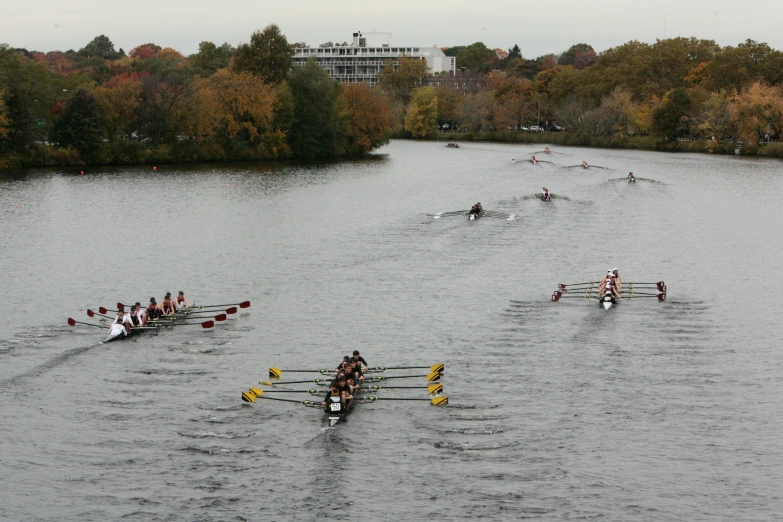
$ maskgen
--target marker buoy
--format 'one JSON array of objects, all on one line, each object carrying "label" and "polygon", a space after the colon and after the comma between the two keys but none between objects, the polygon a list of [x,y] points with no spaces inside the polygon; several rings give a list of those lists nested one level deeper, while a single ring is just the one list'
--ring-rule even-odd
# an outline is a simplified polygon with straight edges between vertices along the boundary
[{"label": "marker buoy", "polygon": [[80,175],[84,175],[84,171],[82,171],[81,170]]},{"label": "marker buoy", "polygon": [[157,169],[157,167],[155,166],[153,166],[153,171],[156,171]]}]

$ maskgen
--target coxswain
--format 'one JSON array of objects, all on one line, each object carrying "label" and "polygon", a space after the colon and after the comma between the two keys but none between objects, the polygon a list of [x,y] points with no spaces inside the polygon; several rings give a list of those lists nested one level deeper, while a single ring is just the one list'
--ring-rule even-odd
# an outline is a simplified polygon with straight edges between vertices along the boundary
[{"label": "coxswain", "polygon": [[635,182],[636,180],[635,176],[634,176],[633,172],[629,172],[628,177],[627,175],[627,180],[630,182]]},{"label": "coxswain", "polygon": [[160,308],[162,315],[167,316],[173,315],[176,311],[176,307],[170,292],[167,292],[160,306]]},{"label": "coxswain", "polygon": [[538,161],[535,156],[533,156],[531,157],[531,161],[533,164],[537,164]]},{"label": "coxswain", "polygon": [[581,163],[581,167],[585,169],[589,168],[588,162],[584,161]]},{"label": "coxswain", "polygon": [[338,414],[343,412],[345,407],[345,401],[336,383],[332,383],[325,397],[321,404],[327,413],[331,413]]},{"label": "coxswain", "polygon": [[185,296],[184,291],[179,291],[177,296],[176,299],[176,305],[177,309],[189,308],[189,303],[186,297]]},{"label": "coxswain", "polygon": [[144,325],[149,321],[154,321],[160,318],[161,314],[160,308],[158,306],[154,297],[151,297],[149,303],[145,309],[145,318]]},{"label": "coxswain", "polygon": [[551,201],[552,197],[546,187],[542,187],[542,191],[541,198],[544,201]]},{"label": "coxswain", "polygon": [[482,212],[483,212],[483,208],[480,202],[477,202],[471,209],[469,213],[469,214],[473,214],[478,215]]},{"label": "coxswain", "polygon": [[126,334],[129,333],[133,325],[129,314],[125,314],[124,309],[120,308],[117,313],[117,315],[112,325],[118,324],[123,326]]},{"label": "coxswain", "polygon": [[544,152],[547,154],[551,154],[551,150],[547,147],[548,148],[545,148]]}]

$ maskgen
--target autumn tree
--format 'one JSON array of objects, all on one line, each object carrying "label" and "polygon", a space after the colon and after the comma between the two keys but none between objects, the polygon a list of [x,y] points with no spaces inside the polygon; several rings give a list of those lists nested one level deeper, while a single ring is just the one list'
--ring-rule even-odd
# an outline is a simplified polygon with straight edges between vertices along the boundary
[{"label": "autumn tree", "polygon": [[234,140],[241,132],[246,142],[256,142],[264,131],[270,128],[273,118],[274,91],[272,86],[266,83],[260,78],[247,71],[234,72],[226,69],[220,69],[210,79],[210,83],[217,101],[221,128],[226,140]]},{"label": "autumn tree", "polygon": [[120,139],[127,139],[131,134],[138,115],[142,85],[141,78],[149,75],[145,73],[124,73],[114,77],[109,81],[93,90],[93,94],[100,114],[105,136],[111,142]]},{"label": "autumn tree", "polygon": [[424,138],[434,136],[437,130],[438,112],[438,108],[437,89],[433,87],[424,87],[419,89],[415,92],[406,112],[405,116],[404,125],[405,130],[411,133],[414,138]]},{"label": "autumn tree", "polygon": [[232,64],[232,70],[236,72],[246,71],[261,77],[270,83],[277,84],[286,78],[291,67],[294,52],[286,38],[281,32],[277,25],[271,24],[262,31],[256,31],[251,36],[250,43],[238,45]]},{"label": "autumn tree", "polygon": [[129,56],[135,59],[141,60],[145,60],[154,57],[161,48],[161,47],[151,43],[147,43],[136,47],[129,52]]},{"label": "autumn tree", "polygon": [[7,136],[8,132],[8,128],[9,120],[7,115],[5,111],[5,103],[3,97],[3,92],[0,88],[0,138]]},{"label": "autumn tree", "polygon": [[[594,61],[596,54],[592,46],[585,43],[580,43],[573,45],[558,58],[558,65],[572,65],[580,70]],[[586,55],[592,57],[592,61],[582,58]],[[580,65],[585,63],[588,64],[577,68],[577,60],[579,60]]]},{"label": "autumn tree", "polygon": [[737,137],[752,146],[756,145],[769,134],[774,137],[780,137],[783,126],[783,88],[770,86],[763,82],[756,82],[747,88],[733,96],[730,106],[730,119],[731,123],[737,131]]},{"label": "autumn tree", "polygon": [[655,134],[668,140],[675,140],[676,138],[690,136],[691,132],[691,112],[693,108],[693,104],[687,89],[683,87],[679,87],[672,90],[665,95],[660,105],[653,113],[652,125],[652,129]]},{"label": "autumn tree", "polygon": [[295,103],[294,124],[290,132],[288,142],[295,156],[309,158],[342,156],[346,154],[350,127],[349,117],[344,100],[341,96],[342,86],[328,75],[312,58],[303,67],[297,67],[290,73],[288,81]]},{"label": "autumn tree", "polygon": [[451,128],[455,127],[456,123],[459,119],[459,107],[462,101],[462,92],[458,89],[446,87],[437,87],[437,103],[438,125],[441,129],[444,124]]},{"label": "autumn tree", "polygon": [[379,90],[363,84],[349,84],[343,86],[342,95],[350,117],[351,133],[348,142],[348,153],[353,155],[366,153],[388,142],[388,134],[391,129],[391,112],[388,102]]},{"label": "autumn tree", "polygon": [[518,78],[534,79],[539,70],[539,64],[535,61],[522,58],[510,58],[505,70],[507,74],[509,74]]},{"label": "autumn tree", "polygon": [[709,137],[717,141],[722,141],[728,134],[731,122],[730,105],[732,96],[726,91],[722,90],[710,94],[706,102],[701,105],[697,118],[697,127],[701,134]]},{"label": "autumn tree", "polygon": [[631,135],[636,133],[637,121],[639,106],[634,101],[630,92],[618,87],[612,94],[604,98],[600,106],[584,114],[581,126],[584,131],[598,137],[610,137],[616,135]]},{"label": "autumn tree", "polygon": [[62,147],[74,147],[84,161],[90,161],[95,158],[102,143],[102,136],[99,113],[93,95],[84,90],[78,90],[68,100],[62,113],[56,120],[50,136],[53,141]]},{"label": "autumn tree", "polygon": [[554,110],[553,114],[559,124],[563,126],[568,130],[577,130],[580,128],[582,119],[589,107],[585,101],[574,93],[570,93],[561,101],[559,106]]},{"label": "autumn tree", "polygon": [[533,88],[529,80],[505,76],[492,80],[491,85],[495,101],[492,122],[496,129],[504,129],[508,127],[518,129],[534,115]]},{"label": "autumn tree", "polygon": [[387,60],[379,76],[379,86],[391,94],[391,95],[407,104],[410,100],[415,90],[420,85],[423,78],[427,76],[429,70],[425,59],[413,58],[405,56],[401,56],[396,63],[392,60]]}]

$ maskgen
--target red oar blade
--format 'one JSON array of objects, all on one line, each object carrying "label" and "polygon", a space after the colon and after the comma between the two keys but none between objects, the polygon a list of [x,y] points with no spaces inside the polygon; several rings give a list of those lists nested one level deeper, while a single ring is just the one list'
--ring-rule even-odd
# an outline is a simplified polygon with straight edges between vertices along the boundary
[{"label": "red oar blade", "polygon": [[225,314],[220,314],[216,316],[215,315],[214,320],[219,322],[224,321],[227,319],[227,315]]},{"label": "red oar blade", "polygon": [[657,296],[659,302],[662,302],[666,300],[666,293],[662,293]]},{"label": "red oar blade", "polygon": [[554,302],[558,302],[562,295],[562,292],[558,291],[555,291],[552,296],[552,301]]},{"label": "red oar blade", "polygon": [[99,307],[99,313],[104,314],[106,314],[110,311],[104,307]]},{"label": "red oar blade", "polygon": [[215,325],[214,321],[209,320],[211,321],[206,321],[202,323],[201,324],[203,329],[213,328]]},{"label": "red oar blade", "polygon": [[76,321],[74,319],[70,318],[68,318],[68,324],[73,327],[74,326],[76,325]]},{"label": "red oar blade", "polygon": [[241,308],[246,308],[250,307],[250,301],[247,301],[243,302],[238,305],[240,309]]},{"label": "red oar blade", "polygon": [[232,307],[225,310],[226,315],[227,314],[236,314],[238,310],[237,307]]},{"label": "red oar blade", "polygon": [[[90,309],[87,310],[87,315],[92,318],[93,317],[95,316],[95,313]],[[104,313],[106,312],[102,312],[100,313]]]},{"label": "red oar blade", "polygon": [[657,286],[658,290],[664,293],[666,292],[666,286],[664,282],[665,281],[659,281],[657,284]]},{"label": "red oar blade", "polygon": [[124,309],[125,307],[126,306],[122,303],[120,302],[119,301],[116,305],[118,309]]}]

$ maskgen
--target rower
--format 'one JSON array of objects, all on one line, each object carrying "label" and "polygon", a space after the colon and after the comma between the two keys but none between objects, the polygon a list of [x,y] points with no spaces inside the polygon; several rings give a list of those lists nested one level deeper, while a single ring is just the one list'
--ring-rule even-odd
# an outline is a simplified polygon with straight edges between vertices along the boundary
[{"label": "rower", "polygon": [[551,154],[551,150],[547,147],[548,148],[545,148],[544,152],[547,154]]},{"label": "rower", "polygon": [[161,313],[165,316],[173,315],[176,311],[176,308],[174,302],[171,297],[171,293],[167,292],[160,306]]},{"label": "rower", "polygon": [[620,299],[619,289],[618,289],[614,275],[610,272],[607,276],[599,294],[599,300],[605,295],[607,291],[611,291],[612,294],[615,298]]},{"label": "rower", "polygon": [[636,180],[636,179],[633,172],[629,172],[628,177],[627,175],[627,180],[630,182],[635,182]]},{"label": "rower", "polygon": [[352,399],[353,397],[352,393],[353,389],[348,383],[346,379],[346,375],[343,373],[338,373],[336,380],[332,382],[334,383],[336,382],[337,387],[340,391],[341,395],[344,400]]},{"label": "rower", "polygon": [[112,325],[118,324],[123,326],[126,334],[129,333],[133,325],[131,319],[130,315],[126,315],[123,308],[120,308],[117,313],[117,315]]},{"label": "rower", "polygon": [[473,214],[478,215],[483,212],[483,208],[480,202],[477,202],[471,209],[469,213],[469,214]]},{"label": "rower", "polygon": [[337,365],[336,370],[338,373],[343,371],[347,362],[351,361],[349,356],[344,356],[343,360]]},{"label": "rower", "polygon": [[531,157],[531,161],[533,164],[537,164],[538,161],[535,156],[533,156]]},{"label": "rower", "polygon": [[344,367],[344,372],[346,380],[352,392],[359,387],[358,375],[354,371],[354,367],[352,362],[347,362]]},{"label": "rower", "polygon": [[622,280],[619,274],[619,270],[615,266],[611,271],[616,281],[616,285],[618,289],[618,292],[621,288],[622,286]]},{"label": "rower", "polygon": [[145,309],[145,318],[144,325],[149,321],[157,320],[161,316],[161,312],[158,306],[154,297],[151,297],[148,305]]},{"label": "rower", "polygon": [[141,310],[140,302],[136,302],[131,308],[130,315],[130,319],[133,327],[143,326],[144,322],[145,322],[143,314]]},{"label": "rower", "polygon": [[179,291],[177,296],[176,299],[176,305],[177,309],[181,309],[190,307],[187,299],[183,291]]},{"label": "rower", "polygon": [[368,363],[364,359],[360,354],[359,350],[354,350],[352,356],[352,358],[357,364],[360,363],[359,366],[360,370],[362,365],[366,366],[364,367],[369,367]]},{"label": "rower", "polygon": [[581,167],[585,169],[589,168],[588,162],[584,161],[581,163]]},{"label": "rower", "polygon": [[547,188],[546,187],[542,187],[542,191],[541,198],[544,201],[551,201],[552,198]]}]

